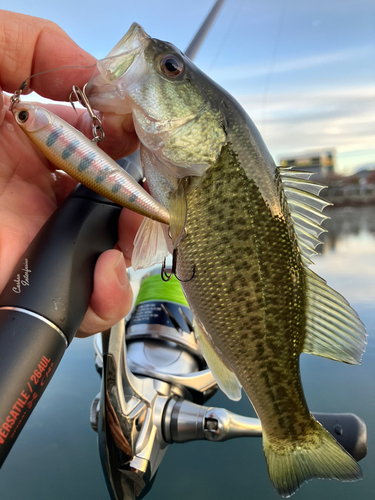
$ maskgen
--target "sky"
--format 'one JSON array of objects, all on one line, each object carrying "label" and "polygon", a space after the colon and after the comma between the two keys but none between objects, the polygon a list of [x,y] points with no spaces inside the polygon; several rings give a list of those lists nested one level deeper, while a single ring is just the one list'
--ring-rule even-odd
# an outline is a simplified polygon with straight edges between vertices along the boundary
[{"label": "sky", "polygon": [[[364,166],[375,166],[375,0],[227,0],[195,61],[197,65],[238,100],[255,122],[276,162],[285,155],[316,151],[336,150],[336,171],[349,174]],[[186,47],[215,0],[139,0],[131,2],[127,0],[98,2],[82,0],[55,2],[2,0],[1,8],[50,19],[60,25],[78,44],[98,58],[104,57],[121,38],[134,20],[142,25],[150,36],[172,42],[182,50]]]}]

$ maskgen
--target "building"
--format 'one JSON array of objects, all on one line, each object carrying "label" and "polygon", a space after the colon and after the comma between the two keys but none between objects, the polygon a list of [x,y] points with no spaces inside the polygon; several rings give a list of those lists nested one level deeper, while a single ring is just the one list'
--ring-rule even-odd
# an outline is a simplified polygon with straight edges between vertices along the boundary
[{"label": "building", "polygon": [[319,177],[324,177],[335,172],[335,149],[331,150],[322,150],[300,153],[301,154],[288,155],[280,158],[280,166],[285,167],[292,167],[298,170],[305,170],[319,175]]}]

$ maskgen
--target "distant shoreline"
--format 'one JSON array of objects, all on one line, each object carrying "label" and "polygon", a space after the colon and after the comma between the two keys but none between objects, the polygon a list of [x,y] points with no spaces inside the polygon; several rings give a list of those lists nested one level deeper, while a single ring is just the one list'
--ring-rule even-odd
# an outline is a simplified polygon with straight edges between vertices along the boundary
[{"label": "distant shoreline", "polygon": [[347,186],[330,186],[323,190],[321,196],[328,201],[334,204],[335,207],[350,206],[370,206],[375,205],[375,185],[349,185]]}]

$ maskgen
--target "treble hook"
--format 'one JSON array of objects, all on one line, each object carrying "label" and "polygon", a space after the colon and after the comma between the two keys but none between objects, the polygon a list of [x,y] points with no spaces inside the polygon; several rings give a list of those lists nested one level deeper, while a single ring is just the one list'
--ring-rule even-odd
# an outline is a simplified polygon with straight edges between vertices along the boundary
[{"label": "treble hook", "polygon": [[86,92],[87,82],[82,89],[75,85],[72,87],[72,91],[69,96],[69,100],[74,110],[76,110],[73,100],[73,95],[81,105],[86,108],[90,116],[92,123],[92,129],[93,137],[92,142],[98,143],[104,140],[105,136],[101,121],[96,114],[95,114],[87,97]]},{"label": "treble hook", "polygon": [[174,274],[178,281],[183,282],[188,282],[192,280],[195,276],[195,273],[196,267],[194,264],[192,276],[188,279],[183,280],[178,277],[177,272],[177,258],[178,252],[176,247],[173,251],[172,258],[172,268],[170,273],[169,275],[166,271],[166,259],[164,259],[164,261],[162,265],[161,273],[161,277],[163,281],[167,282],[171,279]]}]

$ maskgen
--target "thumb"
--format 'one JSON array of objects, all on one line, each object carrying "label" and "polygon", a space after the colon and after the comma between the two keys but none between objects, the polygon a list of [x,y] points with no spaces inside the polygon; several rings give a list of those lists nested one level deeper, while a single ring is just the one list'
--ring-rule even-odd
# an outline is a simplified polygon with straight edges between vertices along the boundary
[{"label": "thumb", "polygon": [[126,316],[130,310],[132,303],[132,290],[127,277],[125,260],[123,254],[117,250],[109,250],[100,255],[96,264],[94,275],[94,286],[88,310],[85,316],[78,333],[77,337],[85,337],[98,332],[103,331],[109,328]]}]

